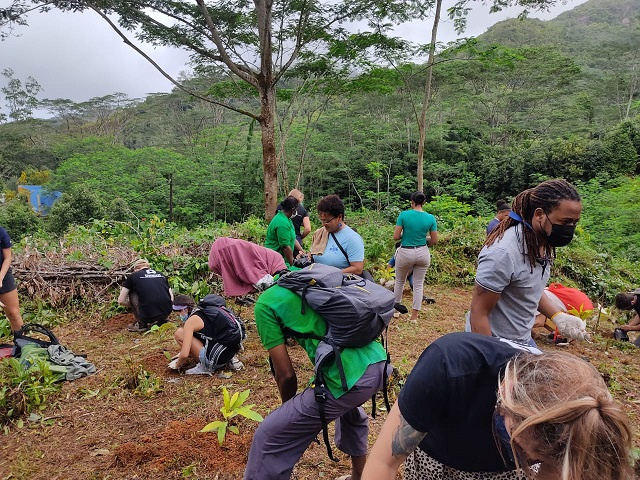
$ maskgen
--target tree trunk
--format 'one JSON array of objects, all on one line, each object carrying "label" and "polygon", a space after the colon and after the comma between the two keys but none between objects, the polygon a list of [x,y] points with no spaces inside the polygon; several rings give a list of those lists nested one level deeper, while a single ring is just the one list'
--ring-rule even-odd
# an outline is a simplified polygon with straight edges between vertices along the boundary
[{"label": "tree trunk", "polygon": [[429,50],[427,74],[427,79],[425,85],[425,93],[420,118],[418,122],[419,132],[419,140],[417,156],[417,191],[423,191],[424,174],[423,169],[424,150],[426,135],[426,114],[429,107],[431,92],[432,74],[436,43],[438,26],[441,12],[442,0],[437,0],[436,9],[433,23],[430,47]]},{"label": "tree trunk", "polygon": [[275,86],[267,85],[261,88],[261,112],[260,119],[262,148],[263,152],[264,190],[265,220],[269,223],[275,214],[277,206],[278,190],[278,162],[276,152],[275,125],[274,123],[275,101]]}]

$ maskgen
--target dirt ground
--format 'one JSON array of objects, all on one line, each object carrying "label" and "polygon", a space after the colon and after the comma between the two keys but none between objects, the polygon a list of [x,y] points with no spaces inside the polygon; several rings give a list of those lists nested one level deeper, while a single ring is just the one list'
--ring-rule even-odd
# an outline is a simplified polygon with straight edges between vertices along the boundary
[{"label": "dirt ground", "polygon": [[[239,435],[229,433],[223,445],[219,446],[216,434],[198,432],[207,423],[221,418],[222,388],[226,387],[231,393],[251,389],[248,402],[264,417],[280,404],[276,386],[269,371],[266,354],[257,337],[251,307],[241,307],[231,303],[231,307],[248,323],[249,338],[240,357],[246,368],[227,377],[178,375],[167,369],[167,355],[178,353],[171,332],[143,334],[126,332],[126,325],[134,320],[130,315],[120,315],[109,319],[85,318],[54,329],[60,341],[78,354],[86,354],[99,370],[93,376],[64,384],[62,392],[40,413],[42,420],[25,423],[23,428],[13,427],[0,441],[0,479],[63,479],[67,480],[108,479],[241,479],[256,423],[248,420],[238,421]],[[391,392],[393,396],[425,347],[440,335],[463,329],[463,316],[470,300],[470,290],[430,287],[428,292],[437,302],[424,308],[416,325],[408,321],[408,314],[393,320],[389,332],[389,348],[398,373]],[[545,344],[542,330],[536,339],[543,349],[563,349],[587,359],[606,377],[612,392],[625,406],[636,433],[636,446],[640,446],[640,370],[637,351],[631,345],[615,342],[609,337],[613,326],[607,322],[600,325],[601,335],[594,335],[594,342],[560,347]],[[293,479],[331,479],[349,473],[350,462],[334,449],[341,461],[334,463],[327,457],[324,445],[313,443],[294,469]],[[301,348],[291,347],[290,351],[297,369],[299,385],[305,386],[313,371]],[[133,390],[141,367],[159,387],[150,387],[150,397]],[[379,410],[379,415],[371,421],[370,444],[374,441],[387,413]],[[404,303],[410,305],[408,292]]]}]

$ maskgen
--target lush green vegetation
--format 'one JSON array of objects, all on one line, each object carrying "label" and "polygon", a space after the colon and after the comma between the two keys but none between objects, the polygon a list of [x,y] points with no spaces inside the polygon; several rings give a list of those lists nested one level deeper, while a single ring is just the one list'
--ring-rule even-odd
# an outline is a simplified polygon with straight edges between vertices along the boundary
[{"label": "lush green vegetation", "polygon": [[[478,39],[438,49],[428,114],[424,172],[425,190],[431,201],[426,208],[438,217],[443,239],[435,252],[429,280],[455,285],[473,280],[475,260],[483,239],[482,231],[498,198],[509,198],[546,178],[563,177],[579,186],[586,206],[578,240],[559,253],[557,274],[596,295],[640,283],[635,265],[640,257],[637,214],[640,135],[638,64],[640,0],[591,0],[549,22],[509,20],[496,25]],[[12,77],[15,95],[22,89],[26,107],[0,126],[0,176],[8,202],[0,207],[0,221],[17,241],[30,234],[39,249],[65,242],[112,242],[153,258],[159,268],[170,272],[174,286],[194,292],[204,291],[205,259],[161,254],[163,244],[194,245],[234,231],[243,238],[261,243],[265,226],[261,220],[264,198],[260,128],[254,120],[177,91],[136,100],[117,93],[78,104],[60,98],[39,103],[55,117],[49,120],[31,120],[29,111],[39,90],[33,78],[23,85]],[[329,193],[339,193],[350,210],[347,219],[365,238],[368,263],[381,277],[392,250],[391,225],[416,186],[417,112],[424,90],[424,66],[405,56],[397,65],[386,62],[371,63],[349,77],[325,77],[322,69],[292,69],[278,84],[279,193],[283,197],[293,186],[303,190],[313,220],[315,200]],[[200,71],[184,81],[195,88],[210,85],[208,95],[241,108],[255,106],[257,99],[216,73]],[[34,183],[65,192],[47,218],[36,217],[15,195],[17,183]]]}]

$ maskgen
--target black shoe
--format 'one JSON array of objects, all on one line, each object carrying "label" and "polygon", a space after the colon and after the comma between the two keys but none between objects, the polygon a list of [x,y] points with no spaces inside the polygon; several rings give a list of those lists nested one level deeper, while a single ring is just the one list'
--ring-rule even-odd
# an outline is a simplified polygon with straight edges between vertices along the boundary
[{"label": "black shoe", "polygon": [[139,321],[134,323],[130,325],[128,325],[127,330],[131,332],[141,333],[149,330],[149,326],[140,325]]},{"label": "black shoe", "polygon": [[425,296],[423,296],[423,301],[427,304],[432,304],[436,303],[435,299],[431,297]]},{"label": "black shoe", "polygon": [[395,303],[394,306],[395,310],[402,314],[407,314],[408,312],[408,308],[400,303]]}]

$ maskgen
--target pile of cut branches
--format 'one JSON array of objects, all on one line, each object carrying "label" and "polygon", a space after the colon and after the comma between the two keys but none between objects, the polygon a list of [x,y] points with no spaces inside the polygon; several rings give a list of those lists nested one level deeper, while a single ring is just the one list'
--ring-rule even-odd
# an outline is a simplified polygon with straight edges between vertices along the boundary
[{"label": "pile of cut branches", "polygon": [[119,284],[132,272],[132,263],[139,257],[134,251],[120,247],[109,247],[106,256],[95,251],[90,246],[80,247],[63,248],[41,252],[37,248],[27,247],[20,253],[15,252],[12,268],[14,275],[19,281],[20,290],[25,292],[31,298],[45,300],[53,305],[67,304],[73,298],[97,300],[109,292],[110,288]]}]

